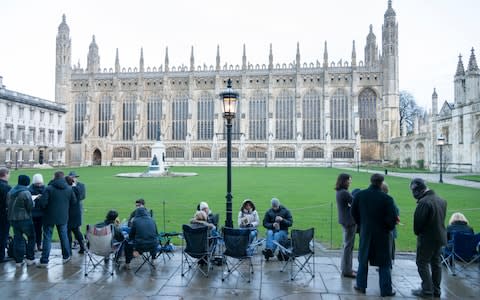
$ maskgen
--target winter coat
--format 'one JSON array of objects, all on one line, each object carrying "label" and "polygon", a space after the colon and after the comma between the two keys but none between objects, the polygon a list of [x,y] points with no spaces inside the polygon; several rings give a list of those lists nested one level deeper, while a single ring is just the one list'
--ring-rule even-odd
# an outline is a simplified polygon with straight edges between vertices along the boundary
[{"label": "winter coat", "polygon": [[281,205],[280,205],[278,210],[276,211],[271,208],[266,212],[263,221],[263,225],[266,229],[275,230],[274,225],[276,216],[280,216],[284,219],[280,222],[280,230],[284,230],[288,231],[288,228],[292,226],[293,224],[293,219],[291,214],[289,210],[283,206]]},{"label": "winter coat", "polygon": [[[252,229],[256,228],[259,224],[259,218],[257,210],[256,212],[255,206],[252,201],[248,200],[246,200],[242,203],[242,207],[240,209],[238,216],[238,224],[239,228],[252,228]],[[250,211],[246,211],[245,205],[250,202],[251,207],[252,207]],[[246,222],[242,221],[246,219]]]},{"label": "winter coat", "polygon": [[206,221],[200,220],[198,220],[194,218],[193,217],[190,221],[190,224],[195,224],[203,226],[207,226],[209,230],[214,229],[215,229],[215,225]]},{"label": "winter coat", "polygon": [[68,224],[69,211],[69,207],[77,202],[76,197],[71,187],[66,182],[65,178],[59,178],[51,181],[45,190],[45,194],[40,198],[40,205],[43,210],[43,225],[64,225]]},{"label": "winter coat", "polygon": [[[43,195],[46,187],[44,185],[38,186],[34,184],[32,184],[29,186],[29,190],[32,196],[39,195]],[[32,210],[32,217],[41,217],[43,214],[42,210],[40,207],[40,197],[38,197],[34,200],[34,206]]]},{"label": "winter coat", "polygon": [[29,191],[27,186],[17,185],[9,191],[7,197],[8,201],[8,221],[16,221],[31,220],[32,216],[31,215],[31,211],[33,207],[33,202],[30,191]]},{"label": "winter coat", "polygon": [[136,209],[135,217],[133,218],[132,223],[131,229],[129,235],[130,241],[134,241],[135,247],[145,248],[149,248],[153,247],[159,243],[158,238],[158,234],[157,227],[155,221],[151,218],[149,213],[146,208],[142,207]]},{"label": "winter coat", "polygon": [[82,190],[78,189],[78,185],[76,186],[72,186],[72,189],[74,193],[77,200],[74,204],[71,204],[69,208],[68,228],[76,228],[81,226],[82,216],[81,208],[80,203],[78,200],[81,196],[81,191]]},{"label": "winter coat", "polygon": [[445,226],[445,220],[447,205],[446,201],[436,195],[433,190],[427,190],[417,202],[417,206],[414,213],[413,227],[415,235],[417,235],[417,246],[424,246],[431,247],[432,250],[447,244],[447,236]]},{"label": "winter coat", "polygon": [[341,189],[336,191],[336,197],[338,216],[338,223],[346,227],[350,226],[355,225],[355,221],[352,216],[351,213],[351,205],[353,201],[353,198],[351,194],[345,189]]},{"label": "winter coat", "polygon": [[473,228],[469,226],[466,222],[462,221],[458,220],[460,221],[455,221],[447,227],[447,240],[449,241],[453,239],[453,234],[456,233],[460,232],[461,233],[474,234],[474,232]]},{"label": "winter coat", "polygon": [[378,187],[372,185],[368,188],[361,191],[354,197],[351,209],[351,212],[356,224],[360,229],[360,238],[358,254],[359,264],[365,265],[369,263],[374,266],[387,266],[391,265],[392,256],[391,245],[392,235],[390,231],[394,229],[397,218],[393,198],[381,191],[382,190]]},{"label": "winter coat", "polygon": [[11,187],[6,180],[2,179],[0,179],[0,221],[5,222],[7,221],[7,206],[8,208],[7,199],[7,195],[8,193],[11,189]]}]

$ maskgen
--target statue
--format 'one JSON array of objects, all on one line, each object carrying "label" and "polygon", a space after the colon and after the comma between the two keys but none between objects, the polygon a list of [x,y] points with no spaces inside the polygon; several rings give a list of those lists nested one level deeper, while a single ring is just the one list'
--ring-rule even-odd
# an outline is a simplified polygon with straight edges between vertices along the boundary
[{"label": "statue", "polygon": [[158,161],[156,154],[155,153],[151,162],[151,165],[155,165],[155,166],[159,164]]}]

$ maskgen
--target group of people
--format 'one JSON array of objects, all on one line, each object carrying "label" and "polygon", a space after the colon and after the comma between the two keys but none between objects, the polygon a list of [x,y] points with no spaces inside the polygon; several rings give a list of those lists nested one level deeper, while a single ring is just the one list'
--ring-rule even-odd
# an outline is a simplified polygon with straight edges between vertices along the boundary
[{"label": "group of people", "polygon": [[[338,176],[335,188],[338,212],[338,218],[343,230],[343,250],[341,262],[341,270],[343,277],[356,278],[355,290],[361,293],[365,293],[367,286],[368,265],[377,266],[379,274],[380,296],[392,296],[397,293],[392,289],[391,272],[394,255],[396,232],[395,227],[400,221],[398,208],[393,198],[388,195],[388,187],[384,181],[384,176],[380,174],[373,174],[370,179],[370,185],[367,189],[348,191],[353,178],[348,174],[343,173]],[[445,219],[447,203],[432,190],[428,188],[425,181],[420,178],[414,178],[410,184],[410,190],[417,203],[413,218],[413,229],[417,239],[416,261],[418,272],[422,282],[419,289],[411,290],[414,296],[425,298],[440,297],[441,267],[441,249],[447,242],[447,231],[445,227]],[[358,264],[358,270],[354,271],[352,267],[352,258],[356,232],[359,233]],[[462,219],[463,224],[467,219]]]},{"label": "group of people", "polygon": [[[73,171],[67,176],[61,171],[55,172],[52,180],[45,186],[42,174],[35,174],[31,183],[30,177],[22,174],[18,176],[17,184],[12,188],[9,184],[10,171],[6,168],[0,168],[0,263],[9,260],[5,256],[5,249],[11,225],[14,234],[13,241],[13,255],[18,268],[25,264],[32,265],[36,263],[40,267],[48,266],[53,230],[56,226],[62,250],[63,263],[67,263],[71,260],[72,244],[72,232],[80,246],[79,254],[84,252],[83,236],[79,230],[82,223],[83,204],[86,194],[86,189],[84,184],[78,181],[78,175]],[[35,245],[42,255],[38,263],[35,259]],[[25,242],[24,235],[27,239]]]}]

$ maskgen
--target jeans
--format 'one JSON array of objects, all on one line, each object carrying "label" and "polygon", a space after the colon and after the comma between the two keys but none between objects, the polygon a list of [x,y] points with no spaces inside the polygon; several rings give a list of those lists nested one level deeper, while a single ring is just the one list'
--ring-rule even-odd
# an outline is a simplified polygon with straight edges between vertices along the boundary
[{"label": "jeans", "polygon": [[355,240],[356,229],[356,225],[349,226],[342,226],[343,230],[343,251],[341,259],[341,268],[342,274],[350,274],[353,272],[352,267],[353,251]]},{"label": "jeans", "polygon": [[[51,246],[53,229],[54,225],[49,225],[44,224],[43,229],[43,246],[41,258],[39,263],[48,263]],[[59,225],[55,225],[56,226],[58,235],[60,239],[63,260],[69,258],[71,253],[70,251],[70,247],[68,244],[67,229],[67,225],[63,224]]]},{"label": "jeans", "polygon": [[32,217],[35,233],[35,242],[36,240],[37,249],[41,248],[42,242],[42,232],[43,220],[42,222],[43,217],[41,216],[37,216],[39,217]]},{"label": "jeans", "polygon": [[83,236],[80,230],[80,227],[76,227],[72,228],[68,228],[67,233],[70,249],[71,249],[72,241],[72,231],[73,233],[75,238],[78,242],[81,250],[85,250],[85,248]]},{"label": "jeans", "polygon": [[[26,258],[30,260],[34,260],[34,253],[35,239],[34,228],[32,220],[30,219],[26,220],[12,221],[11,224],[13,228],[14,234],[14,256],[17,263],[22,262],[25,256],[25,248],[26,250]],[[26,244],[23,235],[27,236],[27,242]]]},{"label": "jeans", "polygon": [[5,251],[9,234],[10,225],[8,221],[5,219],[7,219],[6,215],[4,220],[0,219],[0,261],[3,261],[5,258]]},{"label": "jeans", "polygon": [[[387,264],[379,267],[379,283],[381,296],[389,295],[392,291],[391,272],[391,264]],[[367,289],[368,264],[368,260],[365,264],[359,262],[359,265],[356,278],[356,286],[360,288]]]},{"label": "jeans", "polygon": [[423,246],[417,245],[417,253],[416,262],[419,275],[422,281],[421,285],[423,293],[430,294],[441,294],[440,286],[442,274],[441,259],[441,246],[437,247],[429,245]]},{"label": "jeans", "polygon": [[266,244],[266,248],[272,250],[274,253],[277,247],[273,242],[274,241],[280,242],[287,239],[288,237],[288,231],[286,230],[272,231],[274,230],[267,230]]}]

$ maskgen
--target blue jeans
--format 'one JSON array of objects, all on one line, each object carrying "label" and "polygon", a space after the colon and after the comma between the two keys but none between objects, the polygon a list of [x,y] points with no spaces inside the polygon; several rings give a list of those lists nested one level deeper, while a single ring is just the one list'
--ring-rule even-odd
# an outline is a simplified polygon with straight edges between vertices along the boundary
[{"label": "blue jeans", "polygon": [[[39,263],[48,263],[51,246],[53,229],[54,225],[49,225],[43,224],[43,246],[41,258]],[[56,226],[58,235],[60,239],[61,248],[62,252],[63,259],[66,259],[70,257],[70,248],[68,239],[67,234],[67,224],[58,225],[58,224],[54,226]]]},{"label": "blue jeans", "polygon": [[280,242],[287,239],[288,237],[288,231],[286,230],[272,231],[274,230],[267,230],[266,244],[266,248],[272,250],[274,253],[277,247],[273,242],[274,241]]},{"label": "blue jeans", "polygon": [[8,221],[5,219],[7,219],[6,215],[3,220],[1,218],[0,221],[0,261],[3,261],[5,258],[5,250],[7,246],[7,242],[9,234],[10,225]]},{"label": "blue jeans", "polygon": [[[18,263],[22,262],[25,256],[25,248],[26,250],[26,258],[30,260],[34,260],[34,253],[35,239],[34,228],[32,220],[28,219],[28,220],[11,221],[14,233],[14,253],[15,261]],[[25,241],[23,235],[27,236],[27,242],[25,245]]]}]

